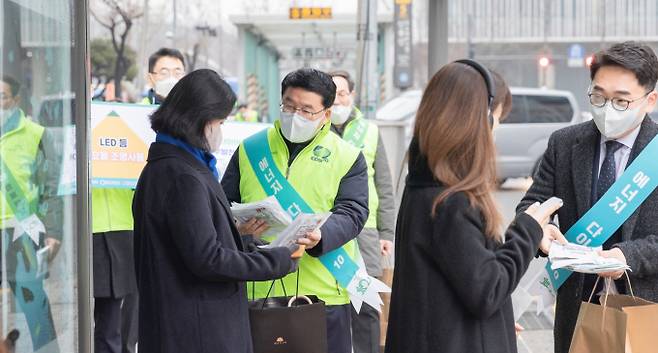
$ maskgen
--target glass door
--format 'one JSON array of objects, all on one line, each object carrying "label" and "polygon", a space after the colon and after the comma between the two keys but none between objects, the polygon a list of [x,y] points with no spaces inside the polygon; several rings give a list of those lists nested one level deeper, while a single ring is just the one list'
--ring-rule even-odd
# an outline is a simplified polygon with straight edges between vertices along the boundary
[{"label": "glass door", "polygon": [[89,332],[89,269],[87,198],[87,158],[76,159],[76,155],[86,157],[87,102],[86,65],[86,1],[62,0],[0,0],[0,12],[2,16],[0,53],[2,57],[0,64],[0,235],[2,281],[0,291],[0,337],[15,347],[15,352],[87,352]]}]

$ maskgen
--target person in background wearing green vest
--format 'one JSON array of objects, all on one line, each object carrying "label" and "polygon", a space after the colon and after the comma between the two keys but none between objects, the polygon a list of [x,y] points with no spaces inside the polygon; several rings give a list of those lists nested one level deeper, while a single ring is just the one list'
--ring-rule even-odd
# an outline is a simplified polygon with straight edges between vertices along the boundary
[{"label": "person in background wearing green vest", "polygon": [[[360,150],[352,146],[330,131],[331,108],[335,97],[336,87],[329,74],[313,69],[300,69],[288,74],[282,82],[282,95],[281,114],[274,127],[243,142],[233,156],[222,180],[222,185],[229,201],[247,203],[261,200],[273,192],[298,196],[316,213],[333,212],[318,234],[309,234],[309,241],[321,237],[319,243],[306,251],[299,263],[299,271],[284,277],[283,282],[289,293],[294,291],[298,282],[300,295],[316,295],[326,303],[328,353],[351,353],[351,308],[347,291],[339,285],[336,279],[318,258],[334,250],[346,252],[350,258],[356,257],[356,245],[354,240],[361,231],[368,217],[368,181],[366,160]],[[275,165],[267,167],[262,160],[253,166],[245,147],[247,142],[253,143],[253,138],[262,138],[271,151],[270,157]],[[269,185],[262,185],[256,174],[258,169],[261,174],[264,167],[277,169],[277,174],[284,178],[291,187],[279,190],[278,179]],[[242,234],[262,234],[267,225],[252,220],[238,226]],[[271,283],[259,282],[250,286],[248,293],[253,290],[258,299],[266,296]],[[272,296],[284,296],[283,286],[276,285]]]},{"label": "person in background wearing green vest", "polygon": [[[355,84],[348,72],[344,71],[335,71],[330,73],[337,88],[331,118],[332,130],[352,145],[362,150],[365,157],[368,169],[369,207],[370,213],[364,229],[357,238],[359,249],[366,265],[368,274],[374,277],[379,277],[383,276],[382,257],[392,253],[395,229],[396,209],[393,188],[388,161],[377,125],[365,119],[359,109],[354,106]],[[380,329],[379,312],[368,305],[364,305],[359,313],[352,309],[352,334],[354,353],[378,353],[380,349]]]},{"label": "person in background wearing green vest", "polygon": [[149,91],[148,96],[143,99],[141,104],[161,104],[175,85],[185,74],[186,70],[184,57],[180,51],[176,49],[166,48],[161,48],[149,57],[148,68],[149,72],[147,76],[149,83],[152,88]]},{"label": "person in background wearing green vest", "polygon": [[[138,303],[139,299],[136,284],[133,255],[133,234],[132,201],[134,193],[132,189],[93,187],[92,192],[92,219],[94,238],[94,295],[96,299],[95,312],[95,346],[97,352],[134,353],[138,337]],[[174,86],[185,74],[184,56],[177,49],[161,48],[149,57],[148,78],[152,88],[141,104],[160,104],[166,97]]]},{"label": "person in background wearing green vest", "polygon": [[[138,296],[134,268],[132,203],[134,189],[92,187],[92,211],[94,262],[95,332],[95,346],[97,352],[126,353],[134,353],[138,335]],[[179,50],[167,48],[161,48],[149,57],[148,78],[152,88],[141,104],[160,104],[166,97],[174,86],[185,74],[184,58]]]},{"label": "person in background wearing green vest", "polygon": [[238,106],[238,111],[235,116],[235,121],[240,122],[250,122],[254,123],[258,122],[258,112],[254,110],[249,108],[248,105],[243,103]]},{"label": "person in background wearing green vest", "polygon": [[134,192],[133,189],[92,187],[92,209],[94,296],[95,300],[94,311],[95,325],[94,329],[95,345],[95,352],[119,353],[124,352],[135,352],[136,337],[130,342],[130,332],[134,328],[128,327],[124,330],[122,326],[133,324],[136,331],[137,312],[136,307],[137,291],[134,264],[132,202]]},{"label": "person in background wearing green vest", "polygon": [[[20,83],[15,79],[5,75],[0,81],[0,166],[1,170],[0,223],[2,258],[6,264],[3,278],[7,281],[15,297],[18,308],[24,314],[30,333],[34,351],[53,353],[59,352],[50,304],[43,283],[48,274],[41,272],[44,261],[52,262],[60,247],[62,237],[61,218],[62,206],[61,199],[57,195],[58,171],[52,158],[48,156],[48,151],[54,151],[52,138],[46,129],[30,120],[20,108]],[[37,255],[37,251],[48,247],[46,259]],[[16,230],[22,225],[33,230]]]}]

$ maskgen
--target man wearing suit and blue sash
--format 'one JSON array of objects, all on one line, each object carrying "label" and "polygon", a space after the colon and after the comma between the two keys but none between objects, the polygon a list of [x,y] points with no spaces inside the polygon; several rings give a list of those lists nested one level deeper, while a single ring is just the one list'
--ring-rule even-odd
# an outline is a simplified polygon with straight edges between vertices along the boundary
[{"label": "man wearing suit and blue sash", "polygon": [[[647,116],[654,108],[658,95],[655,88],[658,77],[658,60],[652,48],[640,43],[627,42],[617,44],[596,54],[590,69],[591,82],[588,93],[594,120],[556,131],[550,138],[532,185],[518,206],[517,211],[522,211],[537,201],[544,201],[553,196],[561,198],[565,205],[557,212],[559,225],[548,228],[553,232],[564,232],[570,242],[591,246],[603,245],[602,255],[620,260],[630,266],[629,279],[635,295],[658,303],[658,194],[654,189],[658,180],[658,167],[655,162],[658,155],[658,126]],[[581,302],[588,299],[591,293],[598,294],[602,291],[602,281],[595,289],[596,275],[555,271],[554,287],[558,288],[554,333],[556,353],[568,353]],[[614,280],[612,290],[622,294],[628,294],[627,282],[622,271],[600,274]]]}]

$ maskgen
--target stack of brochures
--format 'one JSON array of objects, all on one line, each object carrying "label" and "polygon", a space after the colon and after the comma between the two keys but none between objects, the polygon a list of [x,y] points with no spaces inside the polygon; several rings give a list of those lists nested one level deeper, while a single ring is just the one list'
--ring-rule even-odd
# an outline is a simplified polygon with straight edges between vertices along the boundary
[{"label": "stack of brochures", "polygon": [[244,223],[254,218],[265,221],[269,227],[261,237],[269,238],[270,244],[266,247],[282,246],[292,248],[297,240],[318,229],[324,224],[331,215],[331,213],[310,214],[301,213],[293,221],[291,216],[282,208],[275,197],[271,196],[263,200],[247,204],[233,203],[231,208],[233,215],[239,223]]},{"label": "stack of brochures", "polygon": [[266,237],[276,236],[292,223],[292,217],[282,208],[277,200],[273,195],[263,200],[246,204],[234,203],[232,204],[231,209],[233,215],[239,223],[245,223],[254,218],[265,221],[269,225],[269,229],[261,236]]},{"label": "stack of brochures", "polygon": [[570,243],[566,244],[561,244],[557,242],[553,242],[549,252],[549,259],[553,270],[564,268],[574,272],[594,274],[624,270],[631,270],[630,267],[615,258],[606,258],[599,255],[600,247],[594,248]]}]

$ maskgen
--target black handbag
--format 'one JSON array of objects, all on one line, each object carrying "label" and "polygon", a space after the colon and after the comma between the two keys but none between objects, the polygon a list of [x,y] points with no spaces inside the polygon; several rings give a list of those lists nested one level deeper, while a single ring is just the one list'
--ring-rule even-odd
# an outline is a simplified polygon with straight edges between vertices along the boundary
[{"label": "black handbag", "polygon": [[[254,353],[327,353],[327,334],[325,303],[316,296],[312,295],[306,296],[298,296],[298,289],[295,296],[288,296],[281,280],[285,297],[269,297],[275,282],[274,280],[265,298],[249,302],[249,314]],[[297,280],[299,283],[299,271]]]}]

